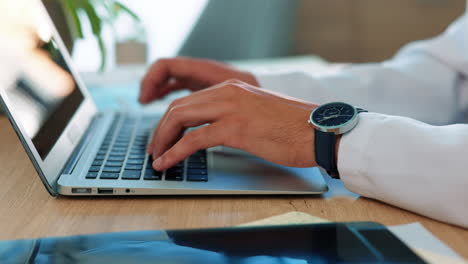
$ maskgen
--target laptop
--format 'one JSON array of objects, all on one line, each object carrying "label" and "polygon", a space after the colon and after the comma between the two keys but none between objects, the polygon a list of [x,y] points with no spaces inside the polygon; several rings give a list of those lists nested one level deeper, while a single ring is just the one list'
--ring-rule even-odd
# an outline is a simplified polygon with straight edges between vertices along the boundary
[{"label": "laptop", "polygon": [[155,171],[152,167],[152,158],[144,150],[161,115],[142,112],[99,112],[75,69],[64,45],[44,7],[40,11],[45,21],[39,25],[40,48],[36,51],[28,53],[14,72],[11,68],[10,80],[1,84],[1,104],[45,187],[51,195],[85,196],[91,195],[204,195],[277,194],[319,194],[327,191],[327,186],[319,168],[293,168],[276,165],[242,151],[221,146],[199,151],[166,171]]}]

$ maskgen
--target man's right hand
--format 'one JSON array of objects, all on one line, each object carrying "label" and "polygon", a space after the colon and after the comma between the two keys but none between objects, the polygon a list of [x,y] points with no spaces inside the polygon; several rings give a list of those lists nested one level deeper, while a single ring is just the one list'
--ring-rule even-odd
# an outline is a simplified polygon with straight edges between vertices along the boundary
[{"label": "man's right hand", "polygon": [[155,62],[150,68],[142,80],[139,101],[145,104],[165,96],[171,92],[183,89],[188,89],[192,91],[200,90],[225,81],[229,79],[236,79],[255,86],[259,85],[253,74],[236,69],[228,65],[211,60],[190,58],[186,57],[178,57],[170,59],[161,59]]}]

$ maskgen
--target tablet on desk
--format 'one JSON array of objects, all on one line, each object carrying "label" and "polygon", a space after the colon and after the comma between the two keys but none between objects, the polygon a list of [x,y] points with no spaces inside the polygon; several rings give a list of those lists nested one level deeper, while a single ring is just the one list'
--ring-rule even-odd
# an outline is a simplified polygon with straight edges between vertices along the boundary
[{"label": "tablet on desk", "polygon": [[275,264],[318,263],[425,263],[385,227],[379,224],[370,222],[350,222],[348,223],[327,223],[300,225],[252,227],[239,227],[207,229],[127,232],[53,238],[46,238],[34,240],[21,240],[0,242],[0,263],[6,263],[84,263],[174,263],[178,264],[197,263]]}]

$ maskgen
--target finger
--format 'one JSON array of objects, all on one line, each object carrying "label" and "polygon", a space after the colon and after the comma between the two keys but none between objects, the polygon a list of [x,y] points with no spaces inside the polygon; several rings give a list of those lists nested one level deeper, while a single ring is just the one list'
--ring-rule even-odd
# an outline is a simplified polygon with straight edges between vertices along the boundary
[{"label": "finger", "polygon": [[187,158],[196,151],[220,145],[223,145],[223,138],[225,133],[223,133],[222,125],[219,123],[214,123],[214,124],[202,127],[186,134],[173,146],[162,155],[153,162],[153,168],[159,171],[167,169],[173,166],[179,162]]},{"label": "finger", "polygon": [[159,146],[155,145],[156,137],[160,128],[166,122],[168,114],[172,109],[177,107],[181,105],[190,104],[212,102],[219,102],[232,101],[232,97],[235,96],[232,91],[225,89],[217,89],[227,86],[232,86],[234,81],[228,81],[213,86],[204,90],[198,91],[187,96],[174,100],[169,107],[160,120],[154,132],[151,140],[147,148],[147,154],[156,154],[155,151]]},{"label": "finger", "polygon": [[156,132],[155,139],[153,146],[155,146],[153,153],[153,158],[157,158],[168,149],[174,145],[185,130],[186,128],[199,126],[208,123],[212,123],[220,119],[227,112],[228,106],[222,103],[214,103],[199,103],[182,105],[175,108],[171,109],[166,118],[166,120]]},{"label": "finger", "polygon": [[157,98],[162,98],[174,91],[176,91],[188,88],[190,85],[188,81],[177,79],[173,79],[168,82],[160,87],[157,92]]},{"label": "finger", "polygon": [[[161,59],[154,63],[142,79],[140,90],[140,102],[145,103],[149,102],[157,98],[161,97],[161,86],[165,86],[171,78],[190,80],[195,80],[200,83],[206,82],[202,76],[206,75],[207,69],[206,65],[207,63],[202,60],[180,57],[170,59]],[[190,89],[194,87],[185,87]]]},{"label": "finger", "polygon": [[139,101],[142,103],[147,103],[157,98],[158,98],[159,91],[160,87],[166,84],[170,79],[170,73],[169,69],[168,60],[162,59],[155,62],[149,69],[141,81]]},{"label": "finger", "polygon": [[184,87],[193,91],[201,89],[234,77],[236,70],[232,69],[227,65],[214,61],[203,59],[196,59],[184,57],[179,57],[171,59],[160,59],[150,67],[142,80],[140,90],[140,102],[145,103],[160,97],[160,86],[165,84],[172,78],[186,80],[190,86]]},{"label": "finger", "polygon": [[207,102],[214,101],[212,102],[227,100],[232,100],[236,92],[232,90],[237,90],[242,87],[247,87],[247,84],[236,80],[227,80],[229,81],[222,82],[192,93],[189,95],[174,100],[171,106],[176,107],[174,106],[183,104],[192,103],[196,103]]},{"label": "finger", "polygon": [[172,108],[176,107],[177,106],[182,104],[178,103],[178,101],[182,99],[180,98],[173,101],[166,110],[165,112],[159,121],[156,127],[153,132],[152,138],[151,138],[150,142],[147,147],[147,153],[151,155],[155,152],[155,147],[156,135],[157,135],[160,128],[165,122],[167,118],[168,114]]}]

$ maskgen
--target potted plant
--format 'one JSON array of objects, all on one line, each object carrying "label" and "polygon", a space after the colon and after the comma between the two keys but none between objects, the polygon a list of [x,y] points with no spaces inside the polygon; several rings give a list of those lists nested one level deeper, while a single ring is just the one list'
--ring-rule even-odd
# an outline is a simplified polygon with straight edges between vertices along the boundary
[{"label": "potted plant", "polygon": [[129,16],[139,24],[140,20],[136,14],[123,4],[116,0],[43,0],[44,3],[49,13],[52,17],[59,32],[70,54],[73,49],[73,45],[75,40],[84,38],[82,19],[87,19],[91,27],[92,34],[96,37],[101,54],[101,58],[100,71],[104,70],[106,63],[107,52],[101,35],[104,25],[112,25],[121,14],[125,14]]}]

